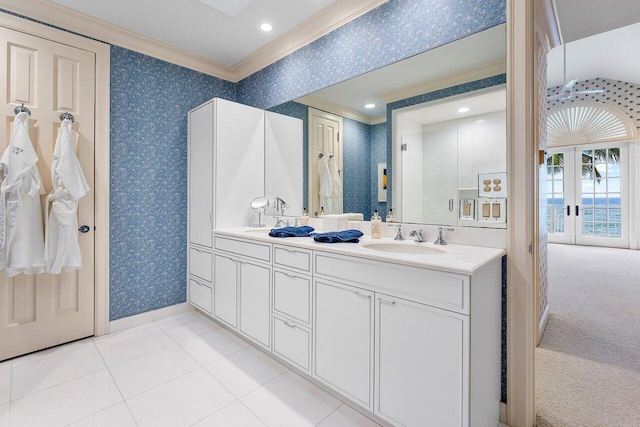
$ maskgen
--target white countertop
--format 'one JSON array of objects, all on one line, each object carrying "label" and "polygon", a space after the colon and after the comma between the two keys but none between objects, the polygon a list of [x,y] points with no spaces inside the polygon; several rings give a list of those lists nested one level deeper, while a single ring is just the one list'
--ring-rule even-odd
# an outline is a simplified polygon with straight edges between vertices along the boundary
[{"label": "white countertop", "polygon": [[[435,245],[431,242],[415,243],[411,238],[401,242],[396,242],[392,238],[372,239],[367,235],[360,237],[360,243],[322,243],[316,242],[310,237],[275,238],[268,235],[269,228],[260,230],[249,227],[214,229],[216,235],[233,237],[288,246],[351,256],[443,271],[472,275],[494,260],[500,258],[507,253],[502,249],[454,244],[442,245]],[[370,242],[383,242],[432,247],[444,251],[444,253],[430,254],[412,254],[384,252],[366,248],[360,245]]]}]

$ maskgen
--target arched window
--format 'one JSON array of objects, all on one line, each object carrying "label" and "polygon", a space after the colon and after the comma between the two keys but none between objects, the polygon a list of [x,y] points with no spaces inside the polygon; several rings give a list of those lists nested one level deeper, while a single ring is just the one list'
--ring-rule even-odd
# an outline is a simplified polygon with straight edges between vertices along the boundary
[{"label": "arched window", "polygon": [[590,102],[580,102],[553,108],[549,113],[547,119],[547,146],[552,147],[557,146],[578,145],[599,142],[637,139],[638,132],[631,118],[623,112],[612,106]]}]

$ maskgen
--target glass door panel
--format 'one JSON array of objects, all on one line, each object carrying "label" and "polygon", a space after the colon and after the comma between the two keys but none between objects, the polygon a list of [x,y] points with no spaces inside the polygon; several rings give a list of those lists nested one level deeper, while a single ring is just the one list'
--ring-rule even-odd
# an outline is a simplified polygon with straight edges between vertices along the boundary
[{"label": "glass door panel", "polygon": [[627,209],[627,173],[626,169],[628,148],[626,143],[614,143],[577,147],[560,148],[549,150],[550,156],[547,161],[547,214],[549,242],[618,247],[629,247]]}]

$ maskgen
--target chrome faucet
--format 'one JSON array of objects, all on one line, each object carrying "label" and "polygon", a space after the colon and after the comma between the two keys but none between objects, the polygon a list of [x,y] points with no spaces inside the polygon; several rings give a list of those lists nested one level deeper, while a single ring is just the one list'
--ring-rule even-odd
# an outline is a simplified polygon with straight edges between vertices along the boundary
[{"label": "chrome faucet", "polygon": [[443,235],[443,228],[441,227],[439,227],[438,231],[438,235],[436,240],[434,243],[434,244],[439,245],[447,245],[447,243],[444,238]]},{"label": "chrome faucet", "polygon": [[284,215],[284,209],[289,207],[289,206],[284,200],[279,197],[276,197],[276,201],[275,205],[276,207],[276,211],[279,211],[281,215]]},{"label": "chrome faucet", "polygon": [[404,236],[402,234],[402,225],[400,224],[396,225],[396,226],[398,229],[397,233],[394,239],[395,240],[401,241],[405,240]]},{"label": "chrome faucet", "polygon": [[411,230],[410,235],[412,237],[414,237],[414,242],[418,243],[422,242],[426,242],[426,240],[423,235],[421,229]]},{"label": "chrome faucet", "polygon": [[283,220],[279,217],[275,217],[276,221],[275,225],[273,226],[276,228],[283,227],[287,227],[289,226],[289,222],[287,220]]}]

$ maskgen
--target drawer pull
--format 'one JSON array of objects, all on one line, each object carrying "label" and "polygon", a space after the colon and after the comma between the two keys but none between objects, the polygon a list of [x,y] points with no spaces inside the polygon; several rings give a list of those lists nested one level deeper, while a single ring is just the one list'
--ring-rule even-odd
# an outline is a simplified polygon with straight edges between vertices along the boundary
[{"label": "drawer pull", "polygon": [[363,298],[371,299],[371,296],[369,295],[362,294],[359,292],[356,291],[354,292],[356,296]]},{"label": "drawer pull", "polygon": [[297,279],[297,276],[289,274],[290,273],[281,273],[283,274],[287,277],[293,279]]},{"label": "drawer pull", "polygon": [[195,251],[199,253],[200,254],[202,254],[202,251],[194,247],[191,247],[190,249]]},{"label": "drawer pull", "polygon": [[378,298],[378,302],[379,300],[382,304],[383,303],[390,305],[395,306],[396,302],[394,301],[388,301],[381,298]]},{"label": "drawer pull", "polygon": [[290,254],[298,254],[298,252],[294,250],[286,249],[282,249],[285,251]]},{"label": "drawer pull", "polygon": [[296,328],[296,325],[291,323],[287,321],[284,321],[284,325],[285,325],[291,328]]}]

